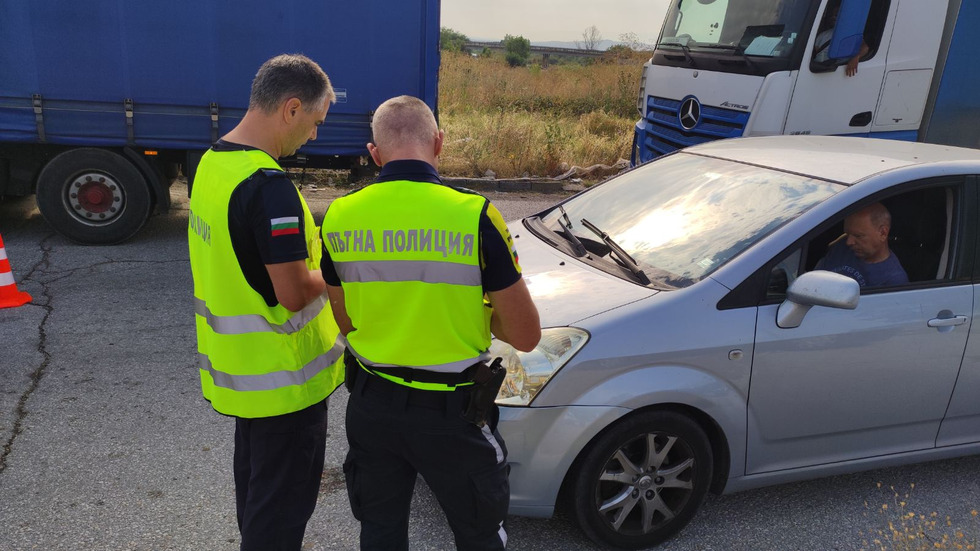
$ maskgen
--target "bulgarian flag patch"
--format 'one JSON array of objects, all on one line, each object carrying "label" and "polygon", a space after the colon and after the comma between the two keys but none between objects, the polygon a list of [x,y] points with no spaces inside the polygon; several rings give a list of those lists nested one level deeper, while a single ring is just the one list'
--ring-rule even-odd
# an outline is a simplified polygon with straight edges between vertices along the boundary
[{"label": "bulgarian flag patch", "polygon": [[271,219],[271,234],[273,237],[285,235],[299,234],[299,217],[282,217]]}]

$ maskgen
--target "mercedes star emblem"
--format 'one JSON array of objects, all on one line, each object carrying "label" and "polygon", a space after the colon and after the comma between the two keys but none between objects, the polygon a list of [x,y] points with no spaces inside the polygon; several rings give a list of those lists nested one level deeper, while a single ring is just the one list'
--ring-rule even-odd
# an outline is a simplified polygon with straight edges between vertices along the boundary
[{"label": "mercedes star emblem", "polygon": [[697,99],[691,96],[682,103],[679,112],[679,120],[682,127],[686,130],[690,131],[699,123],[701,115],[701,106]]}]

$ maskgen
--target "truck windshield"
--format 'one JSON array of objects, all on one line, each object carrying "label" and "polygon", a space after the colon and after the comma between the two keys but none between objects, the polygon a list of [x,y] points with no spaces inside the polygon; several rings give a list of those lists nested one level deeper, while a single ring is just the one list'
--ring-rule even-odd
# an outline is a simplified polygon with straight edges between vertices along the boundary
[{"label": "truck windshield", "polygon": [[663,51],[676,50],[688,63],[697,65],[696,52],[708,52],[745,58],[751,56],[758,58],[789,58],[795,47],[806,42],[807,32],[804,28],[813,0],[676,0],[669,9],[657,48]]}]

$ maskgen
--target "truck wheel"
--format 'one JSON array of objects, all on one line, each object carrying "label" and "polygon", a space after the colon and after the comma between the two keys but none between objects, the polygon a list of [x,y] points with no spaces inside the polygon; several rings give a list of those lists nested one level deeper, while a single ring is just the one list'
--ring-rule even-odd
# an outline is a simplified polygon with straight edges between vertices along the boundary
[{"label": "truck wheel", "polygon": [[709,440],[702,429],[688,417],[675,412],[655,411],[636,414],[611,427],[587,449],[573,480],[573,496],[574,510],[580,527],[590,539],[602,545],[626,549],[636,549],[654,546],[677,532],[689,522],[702,502],[711,480],[713,464]]},{"label": "truck wheel", "polygon": [[39,174],[36,192],[36,201],[41,214],[58,233],[75,242],[86,244],[115,244],[130,238],[143,226],[150,214],[151,200],[148,184],[137,168],[122,156],[107,150],[92,148],[78,148],[61,153],[49,162]]}]

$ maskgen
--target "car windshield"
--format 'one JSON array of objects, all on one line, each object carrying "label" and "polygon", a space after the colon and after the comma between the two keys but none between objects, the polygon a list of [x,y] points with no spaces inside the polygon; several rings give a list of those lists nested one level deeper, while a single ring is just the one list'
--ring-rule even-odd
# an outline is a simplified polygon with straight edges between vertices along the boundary
[{"label": "car windshield", "polygon": [[[653,283],[678,288],[697,282],[775,229],[843,188],[842,185],[799,175],[682,152],[640,167],[574,197],[561,205],[573,232],[594,256],[604,257],[610,251],[597,243],[596,234],[585,227],[590,224],[600,229],[636,261]],[[556,207],[541,216],[541,222],[556,233],[565,234],[559,219],[566,220],[560,209]],[[610,254],[608,263],[616,263]]]},{"label": "car windshield", "polygon": [[768,57],[788,57],[798,39],[806,36],[801,30],[811,4],[811,0],[677,0],[669,9],[658,46],[692,51],[705,50],[729,50],[740,55],[748,55]]}]

